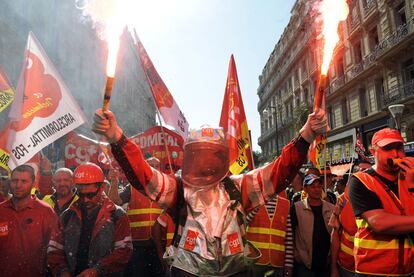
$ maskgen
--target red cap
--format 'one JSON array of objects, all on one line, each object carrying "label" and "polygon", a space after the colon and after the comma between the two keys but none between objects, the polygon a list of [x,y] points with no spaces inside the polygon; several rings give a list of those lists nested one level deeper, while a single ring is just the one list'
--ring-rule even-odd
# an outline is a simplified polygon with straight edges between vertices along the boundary
[{"label": "red cap", "polygon": [[388,128],[384,128],[376,132],[372,138],[372,145],[376,145],[380,147],[383,147],[389,144],[397,142],[405,143],[405,142],[399,131],[395,129]]}]

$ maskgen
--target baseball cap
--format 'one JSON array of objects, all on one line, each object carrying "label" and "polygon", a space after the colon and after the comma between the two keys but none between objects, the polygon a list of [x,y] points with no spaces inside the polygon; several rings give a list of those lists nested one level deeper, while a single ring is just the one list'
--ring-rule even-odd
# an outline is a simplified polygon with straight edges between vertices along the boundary
[{"label": "baseball cap", "polygon": [[395,129],[387,128],[385,128],[378,131],[373,135],[371,145],[376,145],[380,147],[383,147],[387,145],[396,142],[406,143],[405,142],[399,131]]},{"label": "baseball cap", "polygon": [[306,175],[303,182],[303,186],[309,186],[313,184],[316,180],[320,180],[318,181],[322,182],[321,178],[318,176],[314,174],[309,174],[307,175]]}]

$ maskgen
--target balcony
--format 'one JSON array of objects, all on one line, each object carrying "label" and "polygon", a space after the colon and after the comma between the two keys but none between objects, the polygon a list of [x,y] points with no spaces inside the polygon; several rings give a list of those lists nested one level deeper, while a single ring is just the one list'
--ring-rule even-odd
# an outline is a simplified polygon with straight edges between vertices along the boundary
[{"label": "balcony", "polygon": [[388,106],[393,104],[402,103],[410,98],[414,97],[414,80],[411,80],[411,81],[401,86],[397,86],[393,88],[390,89],[387,93],[383,95],[384,105],[384,107],[388,107]]},{"label": "balcony", "polygon": [[330,93],[333,93],[340,88],[345,84],[345,75],[343,75],[339,77],[334,80],[330,86]]},{"label": "balcony", "polygon": [[365,19],[374,11],[377,6],[377,4],[375,0],[366,0],[366,4],[363,8],[364,13],[364,17]]}]

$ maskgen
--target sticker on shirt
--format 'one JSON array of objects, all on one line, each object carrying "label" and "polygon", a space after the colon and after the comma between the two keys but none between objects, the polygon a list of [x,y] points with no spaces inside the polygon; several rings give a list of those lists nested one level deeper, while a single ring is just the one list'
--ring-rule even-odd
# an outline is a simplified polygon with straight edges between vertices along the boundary
[{"label": "sticker on shirt", "polygon": [[8,222],[0,222],[0,237],[7,236],[8,234]]},{"label": "sticker on shirt", "polygon": [[188,230],[187,233],[187,235],[185,239],[184,249],[191,251],[193,251],[195,247],[195,244],[198,234],[197,232],[190,230]]},{"label": "sticker on shirt", "polygon": [[241,246],[238,234],[239,233],[235,232],[233,233],[228,235],[227,238],[229,245],[231,255],[232,254],[238,253],[241,252]]}]

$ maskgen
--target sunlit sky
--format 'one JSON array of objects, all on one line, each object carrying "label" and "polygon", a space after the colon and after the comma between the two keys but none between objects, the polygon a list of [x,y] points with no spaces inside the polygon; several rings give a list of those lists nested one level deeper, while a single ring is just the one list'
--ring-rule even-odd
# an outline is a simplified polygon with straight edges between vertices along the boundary
[{"label": "sunlit sky", "polygon": [[156,1],[151,4],[142,5],[142,9],[137,12],[138,23],[136,27],[138,34],[155,66],[189,123],[191,128],[197,128],[204,124],[218,126],[219,122],[230,56],[234,54],[248,125],[252,135],[253,150],[260,150],[257,141],[260,134],[260,119],[257,110],[258,97],[257,90],[259,83],[258,78],[268,58],[289,20],[294,0],[263,0],[259,1],[237,0],[186,0],[164,1],[170,3],[162,9],[156,7]]}]

